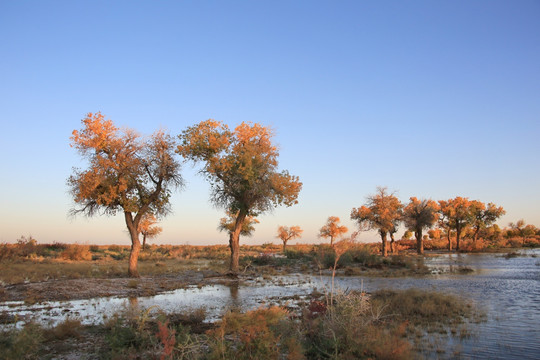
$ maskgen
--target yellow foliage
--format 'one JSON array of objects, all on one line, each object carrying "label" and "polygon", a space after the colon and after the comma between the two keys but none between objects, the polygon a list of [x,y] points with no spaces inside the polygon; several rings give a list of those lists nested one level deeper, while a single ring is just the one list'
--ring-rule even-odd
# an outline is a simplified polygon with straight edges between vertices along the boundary
[{"label": "yellow foliage", "polygon": [[348,227],[339,224],[340,220],[339,217],[331,216],[328,219],[326,224],[321,228],[319,232],[319,236],[325,238],[330,238],[332,245],[334,240],[334,239],[344,234],[348,231]]}]

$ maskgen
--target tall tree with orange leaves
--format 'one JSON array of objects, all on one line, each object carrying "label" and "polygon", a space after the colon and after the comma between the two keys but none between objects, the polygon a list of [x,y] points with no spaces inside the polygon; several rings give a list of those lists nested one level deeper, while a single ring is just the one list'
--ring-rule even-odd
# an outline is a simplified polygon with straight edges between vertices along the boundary
[{"label": "tall tree with orange leaves", "polygon": [[449,250],[451,250],[450,230],[455,230],[456,234],[456,251],[459,251],[460,247],[460,242],[461,236],[466,227],[472,224],[473,220],[471,205],[471,201],[467,198],[459,197],[459,196],[453,199],[439,201],[441,220],[442,220],[441,224],[448,229]]},{"label": "tall tree with orange leaves", "polygon": [[141,221],[147,213],[163,216],[167,214],[170,208],[169,201],[171,190],[181,185],[180,165],[173,157],[175,143],[169,135],[162,131],[157,131],[145,140],[130,129],[119,130],[111,120],[107,120],[100,112],[94,114],[90,113],[82,120],[83,129],[72,131],[71,144],[89,164],[86,170],[74,169],[67,182],[76,205],[71,211],[72,215],[83,214],[87,216],[93,216],[97,214],[112,215],[122,211],[132,244],[129,260],[128,275],[132,277],[138,277],[137,263],[141,245],[139,239]]},{"label": "tall tree with orange leaves", "polygon": [[403,221],[408,229],[414,232],[417,242],[417,254],[424,254],[423,239],[423,234],[422,236],[423,229],[429,229],[437,222],[439,206],[436,201],[424,199],[420,200],[415,197],[411,197],[409,202],[403,211]]},{"label": "tall tree with orange leaves", "polygon": [[232,214],[236,214],[234,228],[229,237],[229,245],[231,250],[230,271],[233,276],[239,272],[239,237],[247,216],[255,216],[270,210],[279,205],[291,206],[296,204],[302,184],[296,176],[291,175],[286,171],[278,172],[278,148],[272,144],[272,134],[270,129],[259,124],[243,123],[232,130],[220,122],[210,119],[188,128],[179,135],[181,143],[176,150],[179,154],[192,161],[204,163],[201,172],[211,184],[211,199],[214,204],[224,208]]},{"label": "tall tree with orange leaves", "polygon": [[487,228],[493,224],[500,217],[506,213],[503,207],[499,207],[493,203],[488,203],[487,205],[482,202],[477,200],[472,200],[470,208],[472,219],[472,225],[474,233],[473,238],[475,244],[481,231]]},{"label": "tall tree with orange leaves", "polygon": [[319,233],[319,237],[330,238],[330,244],[332,247],[335,239],[344,234],[348,231],[347,227],[339,224],[340,222],[340,217],[330,216],[327,220],[326,224],[320,229]]},{"label": "tall tree with orange leaves", "polygon": [[397,224],[401,219],[403,206],[397,197],[392,193],[389,194],[386,187],[378,187],[377,192],[373,195],[368,196],[366,204],[358,208],[353,208],[351,212],[351,219],[357,221],[360,230],[377,230],[381,236],[382,246],[382,253],[385,258],[388,254],[387,247],[387,234],[394,230]]}]

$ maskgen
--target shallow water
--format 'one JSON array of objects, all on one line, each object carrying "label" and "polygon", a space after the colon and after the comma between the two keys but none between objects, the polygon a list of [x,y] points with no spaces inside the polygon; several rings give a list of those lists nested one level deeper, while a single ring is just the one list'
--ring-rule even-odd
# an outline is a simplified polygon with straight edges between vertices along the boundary
[{"label": "shallow water", "polygon": [[[540,250],[521,251],[525,255],[507,259],[498,254],[449,254],[426,258],[425,263],[438,274],[425,277],[405,278],[388,278],[336,277],[336,288],[372,291],[383,288],[406,289],[411,287],[449,292],[471,299],[487,313],[487,320],[479,324],[470,324],[473,337],[451,341],[445,353],[428,353],[429,357],[479,359],[540,359]],[[29,316],[43,323],[52,325],[68,317],[78,317],[86,324],[99,323],[119,310],[148,308],[153,306],[165,312],[180,312],[189,309],[206,308],[208,321],[216,320],[229,309],[249,310],[264,305],[277,304],[294,306],[295,302],[309,295],[314,289],[323,292],[330,279],[297,274],[283,277],[275,277],[270,281],[255,279],[242,285],[215,285],[177,290],[150,297],[141,297],[133,299],[105,298],[64,302],[53,302],[27,306],[21,302],[0,303],[0,310],[22,317]],[[455,269],[470,268],[475,271],[465,275],[454,274]]]}]

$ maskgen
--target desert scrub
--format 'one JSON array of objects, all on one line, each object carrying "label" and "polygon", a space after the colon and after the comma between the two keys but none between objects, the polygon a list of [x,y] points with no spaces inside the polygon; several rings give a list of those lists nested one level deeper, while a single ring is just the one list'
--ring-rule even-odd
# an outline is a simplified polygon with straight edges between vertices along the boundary
[{"label": "desert scrub", "polygon": [[209,331],[210,343],[210,350],[209,359],[277,359],[281,358],[296,359],[303,358],[301,345],[298,340],[299,336],[297,328],[289,317],[287,311],[279,307],[271,307],[249,311],[243,314],[232,312],[227,313],[214,329]]},{"label": "desert scrub", "polygon": [[300,250],[287,248],[284,253],[285,257],[290,260],[310,260],[312,259],[310,255],[308,255],[310,254]]},{"label": "desert scrub", "polygon": [[372,294],[372,300],[374,307],[390,312],[394,318],[403,321],[407,321],[414,325],[429,325],[438,324],[443,325],[458,324],[470,320],[480,320],[483,313],[474,308],[471,303],[454,295],[441,292],[430,291],[417,289],[409,289],[405,290],[381,290],[377,291]]},{"label": "desert scrub", "polygon": [[412,358],[410,343],[404,338],[405,330],[404,322],[396,321],[389,321],[385,319],[387,315],[383,309],[374,308],[367,293],[339,293],[334,295],[333,305],[323,301],[313,301],[304,311],[302,318],[302,327],[304,335],[303,345],[308,359],[407,359]]},{"label": "desert scrub", "polygon": [[51,357],[50,351],[52,347],[51,342],[64,341],[69,338],[79,339],[82,327],[79,319],[69,319],[69,318],[51,328],[46,328],[39,324],[34,322],[27,322],[21,328],[7,327],[0,331],[0,358],[8,360],[23,359],[42,359]]},{"label": "desert scrub", "polygon": [[[321,294],[308,304],[302,304],[299,313],[292,314],[281,307],[261,308],[243,313],[229,312],[214,324],[205,322],[206,312],[202,309],[170,314],[162,313],[155,307],[139,311],[127,311],[111,316],[104,325],[84,326],[76,319],[69,319],[51,329],[45,329],[33,323],[28,324],[19,330],[5,330],[0,333],[0,355],[11,359],[48,357],[52,346],[67,352],[75,352],[81,357],[113,359],[118,358],[203,359],[405,359],[421,357],[434,358],[448,350],[448,341],[451,337],[459,340],[474,333],[470,328],[457,326],[475,318],[476,309],[468,302],[447,294],[413,289],[409,290],[383,290],[370,294],[359,292],[336,293],[332,304]],[[87,347],[88,339],[97,346]]]},{"label": "desert scrub", "polygon": [[415,358],[421,355],[428,357],[436,356],[425,347],[436,340],[441,347],[436,350],[443,353],[450,337],[458,339],[472,335],[467,325],[484,319],[483,315],[468,302],[455,296],[439,292],[410,289],[408,290],[380,290],[370,295],[360,292],[336,293],[333,301],[315,300],[305,308],[301,318],[305,352],[309,359],[349,358],[370,359],[402,359]]},{"label": "desert scrub", "polygon": [[118,358],[122,357],[127,358],[134,357],[147,349],[151,349],[157,347],[157,340],[153,335],[155,331],[148,320],[152,308],[141,311],[138,315],[136,314],[127,312],[122,314],[116,314],[107,321],[104,325],[105,338],[107,347],[103,349],[103,357],[108,358]]},{"label": "desert scrub", "polygon": [[20,329],[16,329],[4,330],[0,332],[0,354],[5,359],[39,359],[37,353],[44,338],[44,329],[38,324],[30,322]]},{"label": "desert scrub", "polygon": [[67,246],[67,247],[61,254],[61,258],[68,260],[79,261],[85,261],[92,260],[92,255],[89,249],[89,246],[74,244],[72,244]]},{"label": "desert scrub", "polygon": [[[407,290],[381,290],[372,294],[373,307],[382,311],[388,315],[388,322],[407,324],[405,329],[407,338],[412,345],[415,353],[425,358],[441,357],[447,351],[454,351],[447,345],[452,343],[459,348],[459,341],[475,334],[470,328],[475,323],[485,320],[485,313],[466,300],[453,295],[439,292],[414,289]],[[451,337],[454,341],[450,342]]]}]

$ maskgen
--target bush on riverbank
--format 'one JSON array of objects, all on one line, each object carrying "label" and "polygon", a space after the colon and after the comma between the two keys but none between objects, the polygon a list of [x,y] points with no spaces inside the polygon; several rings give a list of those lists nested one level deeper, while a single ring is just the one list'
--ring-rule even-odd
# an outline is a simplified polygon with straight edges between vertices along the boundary
[{"label": "bush on riverbank", "polygon": [[371,295],[359,292],[338,293],[331,304],[323,298],[314,299],[294,314],[280,307],[261,308],[243,313],[228,312],[220,321],[213,324],[204,323],[204,313],[198,310],[190,314],[164,314],[152,308],[143,311],[120,313],[110,318],[103,326],[82,326],[77,320],[69,319],[70,324],[61,323],[49,330],[34,323],[28,323],[20,329],[0,331],[0,352],[8,359],[54,357],[145,358],[176,359],[272,359],[280,358],[295,359],[353,359],[407,359],[416,357],[414,351],[421,351],[412,339],[419,333],[426,333],[433,324],[450,328],[461,322],[473,319],[477,310],[465,301],[452,295],[420,290],[386,290],[376,292]]}]

